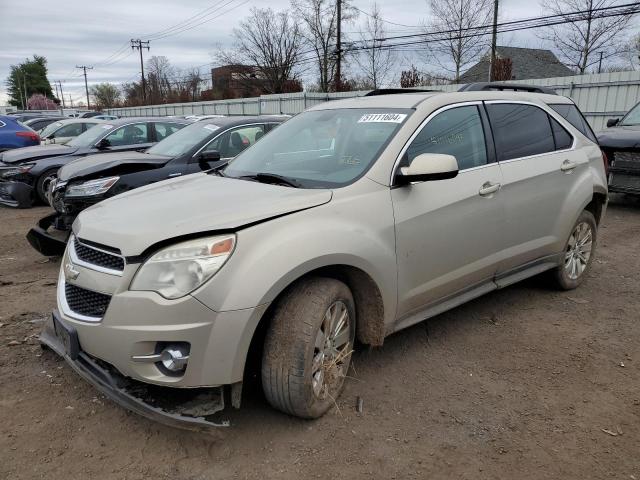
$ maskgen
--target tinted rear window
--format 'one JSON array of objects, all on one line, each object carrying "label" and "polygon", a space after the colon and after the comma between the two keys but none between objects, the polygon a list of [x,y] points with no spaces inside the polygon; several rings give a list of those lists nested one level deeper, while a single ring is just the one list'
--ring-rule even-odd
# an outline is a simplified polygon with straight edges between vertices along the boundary
[{"label": "tinted rear window", "polygon": [[596,138],[590,126],[576,106],[572,104],[550,104],[549,106],[570,123],[584,135],[595,143],[598,143]]},{"label": "tinted rear window", "polygon": [[502,161],[555,151],[555,143],[547,113],[540,108],[531,105],[517,104],[486,104],[492,128],[497,152],[498,160]]},{"label": "tinted rear window", "polygon": [[551,123],[555,141],[556,146],[556,150],[560,150],[567,149],[571,147],[573,142],[573,138],[562,125],[560,125],[554,118],[548,117]]}]

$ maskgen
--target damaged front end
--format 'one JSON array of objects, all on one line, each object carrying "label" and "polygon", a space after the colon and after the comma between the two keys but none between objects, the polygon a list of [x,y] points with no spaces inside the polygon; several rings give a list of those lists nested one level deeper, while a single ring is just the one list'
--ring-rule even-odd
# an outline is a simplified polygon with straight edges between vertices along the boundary
[{"label": "damaged front end", "polygon": [[0,181],[0,205],[15,208],[29,208],[33,206],[34,202],[34,190],[33,186],[17,181]]},{"label": "damaged front end", "polygon": [[41,343],[63,358],[79,375],[115,403],[137,414],[172,427],[198,431],[205,431],[213,427],[229,427],[229,421],[216,421],[213,416],[224,409],[224,387],[181,389],[157,386],[136,381],[122,375],[112,366],[82,351],[75,328],[62,320],[55,310],[51,317],[46,323],[40,337]]},{"label": "damaged front end", "polygon": [[29,230],[26,237],[31,246],[40,253],[45,256],[51,257],[63,255],[70,233],[70,225],[65,215],[57,212],[40,219],[37,225]]}]

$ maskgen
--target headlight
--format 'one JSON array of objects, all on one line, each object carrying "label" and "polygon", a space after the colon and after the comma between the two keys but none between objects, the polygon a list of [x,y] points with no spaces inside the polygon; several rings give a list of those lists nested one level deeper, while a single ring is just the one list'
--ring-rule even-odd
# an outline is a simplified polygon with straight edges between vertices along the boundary
[{"label": "headlight", "polygon": [[223,266],[234,250],[236,239],[236,235],[226,235],[224,236],[208,237],[179,243],[161,250],[148,259],[140,268],[133,279],[130,289],[140,291],[154,291],[168,299],[176,299],[184,296],[196,289],[208,280]]},{"label": "headlight", "polygon": [[29,172],[34,166],[36,164],[30,163],[26,163],[28,164],[23,164],[16,167],[9,168],[0,172],[1,176],[5,178],[22,174]]},{"label": "headlight", "polygon": [[79,197],[100,195],[106,192],[119,180],[119,176],[111,177],[93,180],[82,183],[69,186],[66,191],[66,197]]}]

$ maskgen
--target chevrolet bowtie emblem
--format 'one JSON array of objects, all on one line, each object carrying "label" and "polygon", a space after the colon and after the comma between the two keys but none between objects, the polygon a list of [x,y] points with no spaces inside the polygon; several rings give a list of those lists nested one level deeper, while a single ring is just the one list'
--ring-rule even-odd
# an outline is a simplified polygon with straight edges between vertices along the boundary
[{"label": "chevrolet bowtie emblem", "polygon": [[64,267],[65,278],[72,280],[73,280],[77,279],[80,273],[79,271],[74,268],[75,267],[73,263],[71,261],[67,261],[64,266]]}]

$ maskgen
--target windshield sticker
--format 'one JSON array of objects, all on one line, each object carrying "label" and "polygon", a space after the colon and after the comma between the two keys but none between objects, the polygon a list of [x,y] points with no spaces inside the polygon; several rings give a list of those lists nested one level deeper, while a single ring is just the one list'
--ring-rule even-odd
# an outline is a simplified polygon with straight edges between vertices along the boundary
[{"label": "windshield sticker", "polygon": [[379,122],[388,123],[402,123],[406,117],[406,114],[392,113],[382,113],[378,114],[366,114],[361,117],[358,121],[358,123],[381,123]]},{"label": "windshield sticker", "polygon": [[102,128],[107,130],[113,128],[113,125],[108,124],[106,125],[102,125]]},{"label": "windshield sticker", "polygon": [[219,129],[220,127],[216,125],[212,124],[207,124],[203,126],[203,128],[211,131],[215,131]]}]

